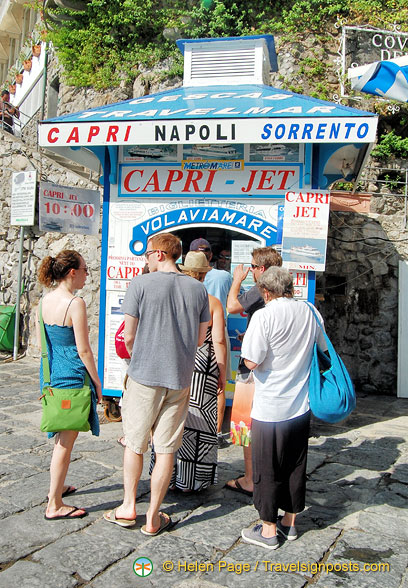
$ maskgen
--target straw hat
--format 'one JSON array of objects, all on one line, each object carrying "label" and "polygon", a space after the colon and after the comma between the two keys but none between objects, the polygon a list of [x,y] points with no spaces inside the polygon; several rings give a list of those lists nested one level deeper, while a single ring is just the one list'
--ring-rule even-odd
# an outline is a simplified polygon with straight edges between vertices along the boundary
[{"label": "straw hat", "polygon": [[187,253],[184,261],[184,265],[179,265],[180,269],[186,271],[190,271],[202,273],[206,273],[212,269],[208,264],[208,261],[206,256],[203,252],[199,251],[191,251]]}]

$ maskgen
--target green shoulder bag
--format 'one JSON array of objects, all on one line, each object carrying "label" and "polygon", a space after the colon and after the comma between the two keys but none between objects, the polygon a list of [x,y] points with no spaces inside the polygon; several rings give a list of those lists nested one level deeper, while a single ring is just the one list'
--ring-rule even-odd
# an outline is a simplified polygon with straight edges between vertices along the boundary
[{"label": "green shoulder bag", "polygon": [[43,372],[44,382],[41,399],[42,403],[42,410],[41,431],[46,432],[57,432],[68,430],[85,432],[90,430],[89,417],[91,402],[91,396],[90,379],[88,373],[86,373],[83,387],[75,389],[56,388],[50,385],[50,373],[45,331],[42,315],[42,300],[39,309],[39,317],[41,337],[41,346],[43,365]]}]

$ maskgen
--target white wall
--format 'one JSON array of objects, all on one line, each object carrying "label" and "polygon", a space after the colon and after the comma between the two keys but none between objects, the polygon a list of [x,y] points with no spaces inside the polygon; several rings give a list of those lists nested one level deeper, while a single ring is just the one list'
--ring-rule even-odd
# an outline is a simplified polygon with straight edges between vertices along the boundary
[{"label": "white wall", "polygon": [[398,328],[398,371],[397,396],[403,398],[408,398],[408,261],[399,261],[399,305]]}]

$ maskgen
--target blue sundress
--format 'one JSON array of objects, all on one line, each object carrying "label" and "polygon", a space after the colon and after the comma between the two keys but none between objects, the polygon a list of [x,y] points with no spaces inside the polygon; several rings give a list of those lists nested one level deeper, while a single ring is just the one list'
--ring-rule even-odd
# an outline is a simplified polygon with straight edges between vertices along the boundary
[{"label": "blue sundress", "polygon": [[[84,385],[84,381],[86,370],[85,366],[79,356],[76,345],[73,327],[69,326],[49,325],[44,323],[45,328],[51,379],[50,385],[60,388],[80,388]],[[99,436],[100,430],[99,419],[97,413],[97,397],[95,387],[91,380],[91,406],[89,419],[92,435]],[[42,390],[44,381],[43,376],[43,364],[41,359],[40,374],[40,390]],[[56,433],[47,433],[49,438],[53,437]]]}]

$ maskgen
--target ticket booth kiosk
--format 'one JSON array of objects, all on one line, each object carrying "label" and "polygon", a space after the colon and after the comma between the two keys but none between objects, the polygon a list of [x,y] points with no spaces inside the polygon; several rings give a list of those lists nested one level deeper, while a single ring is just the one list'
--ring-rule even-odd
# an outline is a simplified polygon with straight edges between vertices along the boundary
[{"label": "ticket booth kiosk", "polygon": [[[269,72],[276,69],[276,57],[272,35],[243,38],[184,40],[177,41],[185,61],[183,85],[174,89],[45,121],[40,124],[40,145],[96,170],[102,165],[104,190],[101,273],[99,368],[105,396],[112,399],[121,396],[122,366],[114,350],[114,334],[122,319],[120,306],[130,280],[141,273],[145,263],[144,254],[149,237],[163,230],[175,233],[181,238],[185,254],[192,240],[199,237],[207,238],[215,251],[230,251],[231,272],[236,264],[250,262],[252,248],[273,245],[281,251],[284,263],[293,273],[296,297],[314,300],[315,272],[324,270],[331,184],[338,179],[357,180],[376,135],[377,117],[373,114],[268,86]],[[234,368],[239,354],[239,343],[234,334],[245,330],[245,316],[228,317]]]}]

